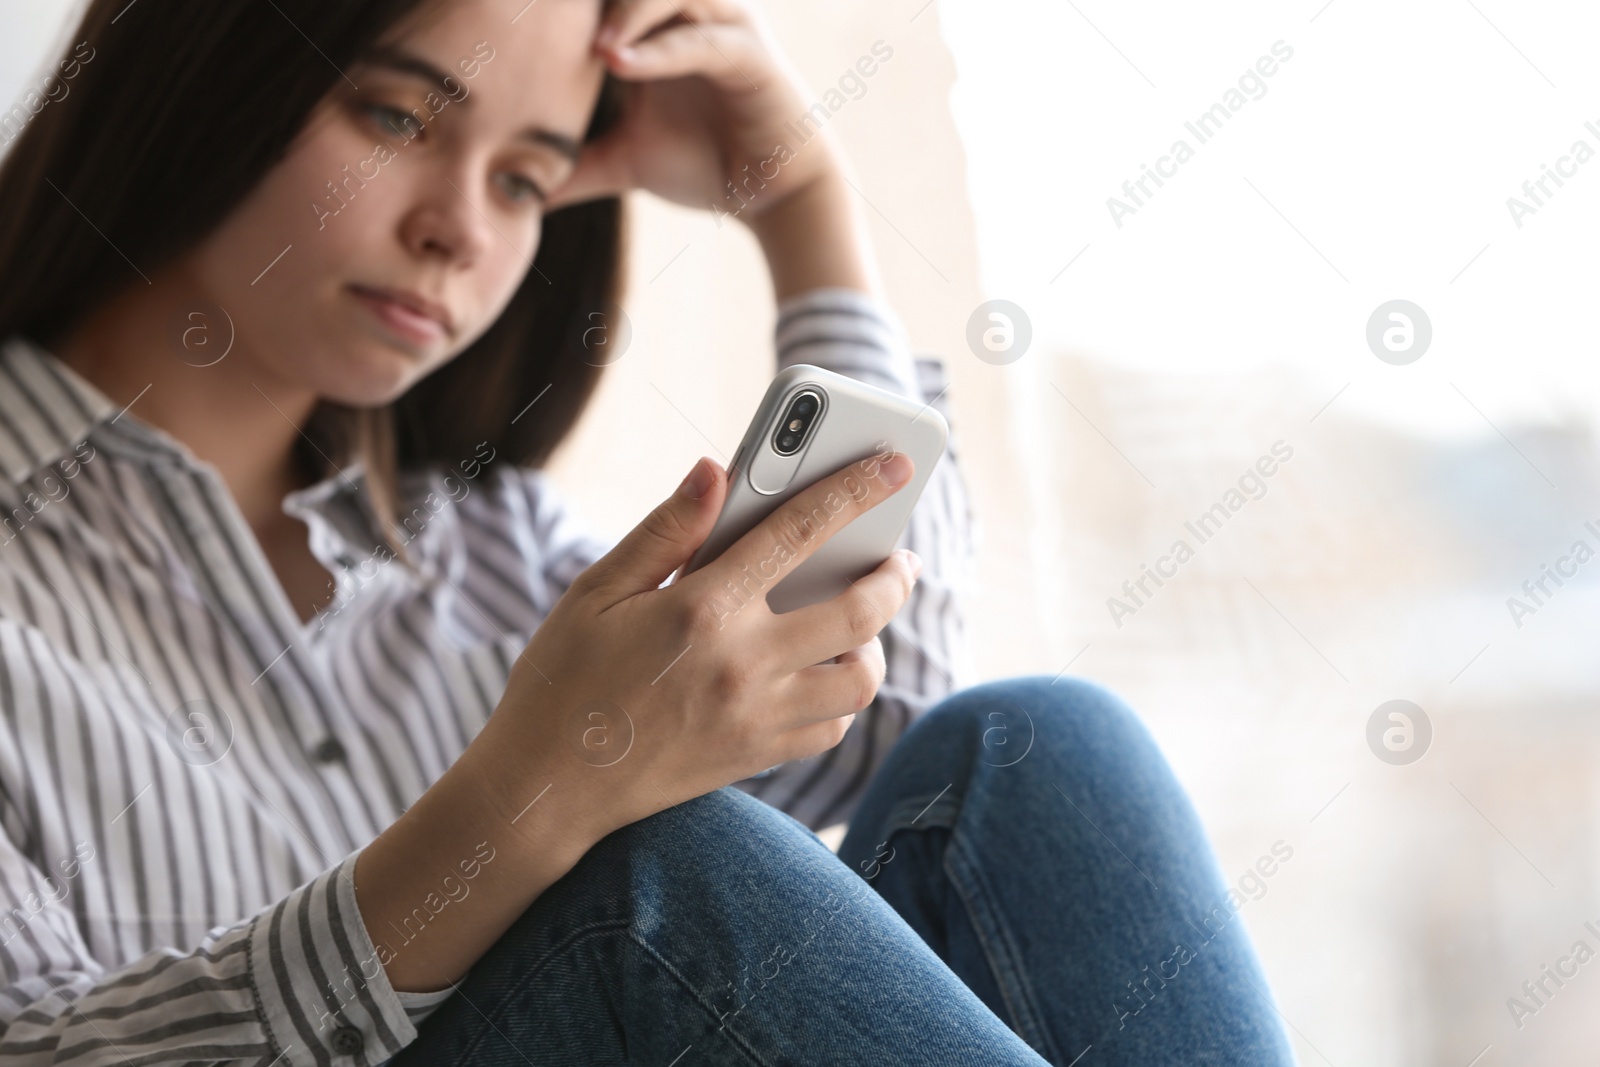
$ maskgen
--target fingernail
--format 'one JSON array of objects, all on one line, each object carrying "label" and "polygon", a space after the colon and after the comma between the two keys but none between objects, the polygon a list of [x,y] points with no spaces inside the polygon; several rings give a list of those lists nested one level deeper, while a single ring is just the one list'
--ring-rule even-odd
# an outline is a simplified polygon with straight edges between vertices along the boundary
[{"label": "fingernail", "polygon": [[910,479],[912,472],[912,465],[908,457],[903,453],[896,453],[893,458],[885,462],[881,468],[885,480],[892,487],[897,488],[905,483]]},{"label": "fingernail", "polygon": [[700,500],[710,488],[714,480],[714,473],[711,469],[705,457],[701,457],[680,484],[680,490],[691,499]]},{"label": "fingernail", "polygon": [[919,576],[923,568],[923,560],[914,550],[906,549],[907,555],[914,576]]}]

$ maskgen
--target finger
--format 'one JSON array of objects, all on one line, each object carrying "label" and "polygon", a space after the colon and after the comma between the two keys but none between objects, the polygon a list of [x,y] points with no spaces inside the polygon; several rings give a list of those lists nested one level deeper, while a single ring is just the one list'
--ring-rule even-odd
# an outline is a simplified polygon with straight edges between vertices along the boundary
[{"label": "finger", "polygon": [[620,130],[613,130],[598,140],[584,144],[572,173],[564,183],[552,190],[544,208],[548,211],[602,197],[621,195],[636,184],[627,152],[626,142]]},{"label": "finger", "polygon": [[[640,592],[658,588],[675,569],[684,564],[709,534],[720,510],[727,485],[725,474],[717,463],[703,456],[671,496],[656,508],[608,552],[583,572],[578,581],[604,594],[612,604]],[[697,472],[710,480],[699,499],[690,495],[691,482]]]},{"label": "finger", "polygon": [[598,29],[595,42],[597,47],[608,51],[620,46],[629,46],[655,28],[685,14],[676,0],[617,0],[607,11]]},{"label": "finger", "polygon": [[719,591],[730,581],[736,584],[755,580],[763,591],[772,588],[819,549],[838,530],[909,482],[914,472],[911,459],[903,453],[891,453],[892,459],[875,454],[838,468],[790,496],[714,560],[685,579]]},{"label": "finger", "polygon": [[787,682],[790,698],[784,702],[786,719],[792,730],[854,714],[866,708],[875,697],[886,671],[885,655],[880,637],[874,636],[861,645],[842,652],[831,662],[815,664],[794,673]]},{"label": "finger", "polygon": [[911,595],[920,565],[912,565],[910,550],[898,550],[883,561],[878,567],[833,598],[776,616],[770,621],[776,635],[771,645],[782,656],[781,665],[785,670],[798,670],[809,665],[817,664],[872,640],[902,608]]},{"label": "finger", "polygon": [[780,736],[773,749],[777,754],[774,765],[813,757],[838,745],[855,721],[856,713],[845,716],[827,720],[793,730]]},{"label": "finger", "polygon": [[784,762],[809,758],[837,746],[854,724],[858,714],[870,705],[881,685],[885,670],[881,645],[874,639],[871,645],[843,653],[836,664],[817,665],[790,679],[808,699],[799,706],[801,716],[811,720],[780,734],[776,742],[777,760]]},{"label": "finger", "polygon": [[[687,565],[687,559],[673,574],[669,585],[675,584],[684,578],[683,567]],[[732,463],[722,468],[722,477],[725,479],[730,479],[733,472]]]},{"label": "finger", "polygon": [[745,14],[742,8],[725,0],[616,0],[608,8],[597,31],[596,46],[604,50],[634,43],[654,30],[672,22],[730,22],[740,20]]},{"label": "finger", "polygon": [[690,23],[669,28],[626,47],[618,48],[607,54],[610,68],[617,77],[629,80],[659,80],[694,75],[702,76],[724,91],[748,91],[759,87],[742,70],[739,62],[742,58],[747,66],[757,66],[750,56],[752,37],[747,28],[725,23]]}]

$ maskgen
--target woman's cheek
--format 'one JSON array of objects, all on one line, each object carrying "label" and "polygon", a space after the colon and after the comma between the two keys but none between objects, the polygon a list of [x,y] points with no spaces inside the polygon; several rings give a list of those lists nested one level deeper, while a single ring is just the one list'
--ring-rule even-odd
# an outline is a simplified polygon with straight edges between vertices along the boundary
[{"label": "woman's cheek", "polygon": [[518,246],[527,250],[525,255],[519,255],[504,241],[497,241],[499,248],[495,255],[493,290],[493,314],[488,317],[488,321],[493,321],[508,305],[532,270],[530,265],[536,257],[542,233],[542,221],[536,216],[526,238],[517,242]]}]

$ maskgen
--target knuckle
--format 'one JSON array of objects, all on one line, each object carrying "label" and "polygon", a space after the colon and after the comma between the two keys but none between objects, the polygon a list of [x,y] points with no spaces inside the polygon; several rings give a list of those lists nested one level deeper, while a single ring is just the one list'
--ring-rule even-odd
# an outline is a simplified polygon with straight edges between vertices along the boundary
[{"label": "knuckle", "polygon": [[816,484],[807,491],[795,497],[774,512],[772,530],[775,537],[792,552],[800,552],[819,538],[831,535],[840,524],[849,522],[855,514],[869,506],[873,490],[870,472],[865,476],[857,469],[862,464],[855,464]]},{"label": "knuckle", "polygon": [[597,560],[586,567],[569,583],[566,595],[579,599],[589,596],[603,585],[605,573],[605,567],[602,560]]},{"label": "knuckle", "polygon": [[688,598],[680,609],[679,624],[691,641],[708,638],[717,634],[724,629],[728,613],[717,595],[702,594]]},{"label": "knuckle", "polygon": [[911,599],[917,588],[918,575],[914,571],[908,559],[902,559],[899,569],[902,590],[901,601],[902,606]]},{"label": "knuckle", "polygon": [[749,657],[741,656],[726,656],[721,658],[713,665],[711,673],[711,682],[714,693],[722,699],[735,699],[746,694],[755,679],[756,671],[755,665]]},{"label": "knuckle", "polygon": [[845,623],[848,634],[859,644],[865,643],[867,639],[875,635],[883,627],[883,618],[881,614],[864,593],[857,590],[853,596],[848,599],[845,606]]},{"label": "knuckle", "polygon": [[854,663],[850,673],[850,712],[858,712],[865,709],[878,695],[878,673],[877,666],[866,659],[860,659]]},{"label": "knuckle", "polygon": [[808,498],[786,504],[781,513],[776,532],[782,543],[792,551],[799,551],[818,537],[825,529],[827,522],[827,508],[820,504],[813,504]]},{"label": "knuckle", "polygon": [[682,517],[670,502],[663,502],[655,507],[640,525],[648,535],[674,545],[682,544],[690,532]]},{"label": "knuckle", "polygon": [[855,712],[832,721],[832,728],[830,732],[829,748],[836,746],[842,742],[856,718]]},{"label": "knuckle", "polygon": [[861,711],[868,707],[876,697],[880,682],[875,665],[865,662],[858,677],[853,706],[856,711]]},{"label": "knuckle", "polygon": [[795,532],[787,515],[778,516],[771,529],[773,545],[769,558],[780,570],[796,556],[803,545],[803,541]]},{"label": "knuckle", "polygon": [[880,685],[886,674],[886,657],[881,636],[875,635],[865,645],[866,651],[863,658],[873,672]]}]

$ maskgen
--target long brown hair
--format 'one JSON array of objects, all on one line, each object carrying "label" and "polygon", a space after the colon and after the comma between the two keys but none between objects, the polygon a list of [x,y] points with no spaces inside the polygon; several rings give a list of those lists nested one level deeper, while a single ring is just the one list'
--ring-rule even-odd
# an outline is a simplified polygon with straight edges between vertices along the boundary
[{"label": "long brown hair", "polygon": [[[0,164],[0,339],[18,332],[49,347],[85,314],[147,272],[178,259],[224,219],[278,160],[331,86],[395,24],[421,9],[429,0],[277,0],[262,2],[92,0],[54,77],[67,93],[38,107]],[[394,531],[398,480],[405,472],[472,459],[487,440],[498,462],[540,467],[577,420],[598,383],[602,367],[585,343],[597,314],[621,301],[625,228],[621,200],[605,197],[547,214],[535,260],[509,306],[482,337],[391,404],[371,409],[320,402],[296,447],[301,470],[323,478],[357,456],[365,461],[370,505],[392,551],[410,564]],[[586,139],[601,136],[617,117],[620,85],[608,75]],[[537,395],[537,415],[520,415]]]}]

